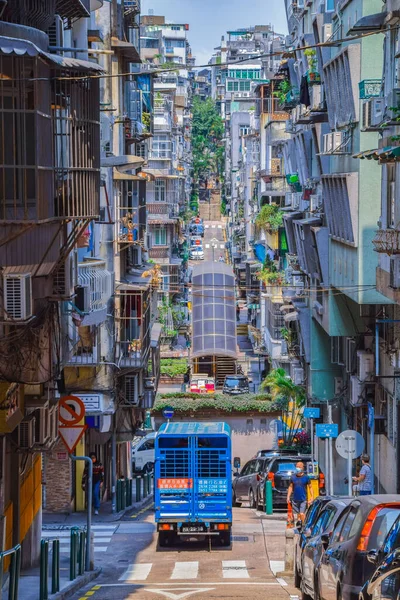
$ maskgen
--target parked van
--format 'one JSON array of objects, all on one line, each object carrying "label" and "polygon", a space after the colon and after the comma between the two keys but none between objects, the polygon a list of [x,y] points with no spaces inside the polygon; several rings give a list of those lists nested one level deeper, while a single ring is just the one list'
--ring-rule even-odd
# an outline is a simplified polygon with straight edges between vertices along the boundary
[{"label": "parked van", "polygon": [[206,393],[215,393],[215,382],[214,378],[210,377],[206,374],[197,374],[192,376],[190,383],[190,392],[193,393],[205,394]]},{"label": "parked van", "polygon": [[148,434],[143,438],[139,441],[137,445],[133,447],[132,452],[132,464],[135,471],[145,472],[149,472],[153,471],[154,464],[155,458],[155,451],[154,449],[156,433],[154,432]]}]

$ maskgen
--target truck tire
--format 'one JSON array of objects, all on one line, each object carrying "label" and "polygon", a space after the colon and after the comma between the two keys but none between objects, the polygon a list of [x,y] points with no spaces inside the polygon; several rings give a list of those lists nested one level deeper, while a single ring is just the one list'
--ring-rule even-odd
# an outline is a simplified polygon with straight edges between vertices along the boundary
[{"label": "truck tire", "polygon": [[220,543],[221,546],[228,547],[231,545],[231,531],[228,531],[221,533],[219,537]]},{"label": "truck tire", "polygon": [[159,546],[162,547],[172,546],[175,538],[175,534],[172,532],[170,532],[160,531],[158,537]]}]

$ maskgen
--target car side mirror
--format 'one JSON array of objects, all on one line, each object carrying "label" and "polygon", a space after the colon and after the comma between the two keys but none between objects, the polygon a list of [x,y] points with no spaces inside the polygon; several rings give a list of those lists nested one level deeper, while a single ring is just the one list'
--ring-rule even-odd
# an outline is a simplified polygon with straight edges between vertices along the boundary
[{"label": "car side mirror", "polygon": [[240,459],[239,457],[235,457],[234,460],[234,468],[236,469],[240,469]]},{"label": "car side mirror", "polygon": [[378,561],[378,554],[377,550],[373,549],[374,550],[370,550],[367,554],[367,559],[370,563],[375,565]]},{"label": "car side mirror", "polygon": [[322,534],[321,537],[321,542],[324,549],[325,551],[329,545],[330,541],[330,535],[328,534]]},{"label": "car side mirror", "polygon": [[233,473],[234,478],[235,477],[239,477],[239,472],[237,471]]}]

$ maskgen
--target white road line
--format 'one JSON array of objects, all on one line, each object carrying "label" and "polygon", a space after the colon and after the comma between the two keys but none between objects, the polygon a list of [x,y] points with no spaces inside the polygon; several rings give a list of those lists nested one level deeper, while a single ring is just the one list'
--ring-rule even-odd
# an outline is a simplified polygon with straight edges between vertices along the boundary
[{"label": "white road line", "polygon": [[211,228],[215,229],[216,227],[215,223],[214,225],[211,225]]},{"label": "white road line", "polygon": [[276,561],[273,560],[269,561],[271,572],[276,576],[277,573],[280,572],[284,571],[285,565],[284,561]]},{"label": "white road line", "polygon": [[207,225],[205,225],[205,229],[208,229],[210,227],[207,223]]},{"label": "white road line", "polygon": [[224,244],[220,244],[220,249],[224,249],[225,247],[225,245]]},{"label": "white road line", "polygon": [[129,567],[121,576],[118,581],[131,581],[129,580],[145,581],[150,573],[151,569],[152,569],[153,563],[142,563],[144,564],[135,563]]},{"label": "white road line", "polygon": [[218,225],[218,229],[222,229],[222,225]]},{"label": "white road line", "polygon": [[[211,582],[203,583],[197,582],[196,585],[203,586],[224,586],[235,585],[258,586],[276,586],[281,585],[275,581],[273,582],[253,582],[249,581],[243,582],[238,581],[232,582],[225,581],[223,582]],[[131,586],[135,585],[132,583],[127,582],[123,583],[116,583],[102,584],[98,584],[100,588],[107,587],[116,587]],[[178,583],[165,582],[167,583],[151,583],[152,586],[176,586]],[[136,584],[138,585],[143,585],[141,584]]]},{"label": "white road line", "polygon": [[193,562],[176,562],[174,569],[171,576],[171,579],[185,579],[183,580],[192,579],[196,579],[198,575],[199,565],[198,561]]},{"label": "white road line", "polygon": [[287,584],[285,580],[281,578],[277,578],[277,582],[283,587],[287,587],[288,584]]},{"label": "white road line", "polygon": [[246,561],[222,561],[222,573],[224,578],[233,578],[238,579],[249,578],[249,574],[246,565]]},{"label": "white road line", "polygon": [[208,249],[210,248],[210,244],[205,244],[205,248]]}]

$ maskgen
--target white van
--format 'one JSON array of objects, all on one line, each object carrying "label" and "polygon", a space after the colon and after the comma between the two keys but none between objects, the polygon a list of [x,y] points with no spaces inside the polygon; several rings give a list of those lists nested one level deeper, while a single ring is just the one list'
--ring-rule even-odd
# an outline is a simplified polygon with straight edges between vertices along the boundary
[{"label": "white van", "polygon": [[135,471],[147,472],[151,472],[153,470],[155,457],[155,448],[154,450],[156,433],[153,432],[148,434],[138,442],[136,446],[133,447],[132,452],[132,459],[133,467]]}]

